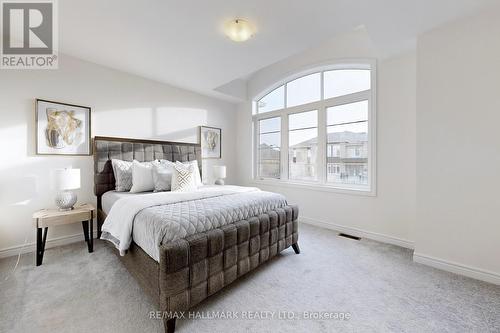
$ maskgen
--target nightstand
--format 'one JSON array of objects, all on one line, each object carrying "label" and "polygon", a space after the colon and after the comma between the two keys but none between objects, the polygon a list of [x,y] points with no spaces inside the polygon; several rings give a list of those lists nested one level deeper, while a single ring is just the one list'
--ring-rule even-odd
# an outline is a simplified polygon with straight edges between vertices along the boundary
[{"label": "nightstand", "polygon": [[73,210],[65,211],[60,211],[56,209],[47,209],[41,210],[33,214],[34,223],[36,230],[36,235],[37,239],[36,246],[36,253],[35,257],[36,261],[36,266],[40,266],[42,263],[47,235],[48,229],[50,227],[81,222],[83,227],[84,237],[87,244],[89,253],[93,253],[93,220],[95,213],[95,207],[90,204],[84,204],[82,205],[76,205]]}]

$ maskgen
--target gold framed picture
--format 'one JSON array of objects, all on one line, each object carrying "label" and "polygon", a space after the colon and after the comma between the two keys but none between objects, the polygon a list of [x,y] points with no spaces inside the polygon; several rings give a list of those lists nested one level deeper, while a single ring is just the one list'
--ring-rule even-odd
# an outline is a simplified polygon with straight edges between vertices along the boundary
[{"label": "gold framed picture", "polygon": [[91,147],[91,108],[83,106],[56,102],[40,99],[36,99],[35,107],[36,151],[36,155],[75,155],[86,156],[92,154]]}]

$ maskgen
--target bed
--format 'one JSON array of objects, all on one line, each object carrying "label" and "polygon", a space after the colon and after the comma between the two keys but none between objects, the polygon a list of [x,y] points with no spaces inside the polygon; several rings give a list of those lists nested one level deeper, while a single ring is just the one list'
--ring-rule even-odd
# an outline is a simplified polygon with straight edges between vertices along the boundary
[{"label": "bed", "polygon": [[[94,137],[94,191],[97,198],[98,237],[101,237],[103,224],[109,214],[115,220],[122,217],[134,224],[130,243],[125,254],[118,255],[122,262],[157,306],[164,323],[165,332],[171,333],[175,331],[176,314],[186,311],[275,256],[280,252],[291,246],[298,255],[298,206],[288,204],[279,195],[249,188],[211,186],[203,187],[197,193],[177,194],[173,193],[135,194],[114,191],[115,183],[111,159],[150,161],[163,159],[175,162],[197,161],[201,171],[201,148],[199,144],[106,137]],[[142,203],[136,210],[126,215],[127,202]],[[144,236],[154,230],[161,230],[161,235]],[[145,229],[147,224],[160,227]],[[191,212],[189,217],[183,216],[187,212]],[[180,197],[173,200],[176,195]]]}]

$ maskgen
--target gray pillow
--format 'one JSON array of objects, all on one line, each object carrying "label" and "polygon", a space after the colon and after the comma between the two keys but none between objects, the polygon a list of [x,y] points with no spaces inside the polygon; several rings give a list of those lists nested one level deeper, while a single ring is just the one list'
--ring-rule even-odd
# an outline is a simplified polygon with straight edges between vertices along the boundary
[{"label": "gray pillow", "polygon": [[166,160],[161,160],[160,163],[153,164],[153,172],[154,192],[166,191],[170,191],[171,189],[173,169],[174,169],[174,163]]},{"label": "gray pillow", "polygon": [[119,192],[124,192],[129,191],[132,187],[132,168],[133,162],[125,161],[117,159],[112,159],[112,164],[115,180],[115,190]]}]

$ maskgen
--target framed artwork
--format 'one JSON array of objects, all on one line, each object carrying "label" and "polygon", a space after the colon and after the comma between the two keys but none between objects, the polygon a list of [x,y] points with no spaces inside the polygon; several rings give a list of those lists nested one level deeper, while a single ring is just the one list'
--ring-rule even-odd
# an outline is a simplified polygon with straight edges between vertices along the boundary
[{"label": "framed artwork", "polygon": [[40,99],[36,99],[35,111],[36,147],[36,155],[91,155],[91,108],[83,106],[54,102]]},{"label": "framed artwork", "polygon": [[217,128],[204,126],[200,126],[200,134],[202,154],[202,158],[213,159],[221,159],[221,141],[222,143],[221,134],[221,129]]}]

